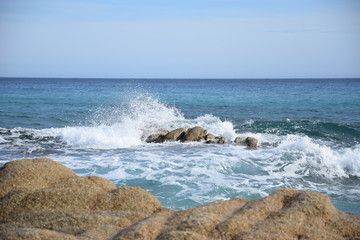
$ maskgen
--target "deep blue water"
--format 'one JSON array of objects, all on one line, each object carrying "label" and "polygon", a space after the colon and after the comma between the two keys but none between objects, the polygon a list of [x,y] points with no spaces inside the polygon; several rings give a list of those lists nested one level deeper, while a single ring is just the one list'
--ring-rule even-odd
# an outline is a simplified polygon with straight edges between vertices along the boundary
[{"label": "deep blue water", "polygon": [[[100,175],[119,185],[140,186],[156,195],[166,207],[181,209],[212,201],[238,196],[252,198],[262,197],[277,189],[287,187],[319,191],[327,194],[339,209],[360,215],[360,79],[54,79],[0,78],[0,164],[13,160],[28,157],[49,157],[68,166],[81,175]],[[145,144],[142,136],[161,127],[170,130],[180,127],[191,127],[197,125],[204,127],[214,134],[223,136],[228,140],[225,145],[206,145],[202,143],[183,143]],[[260,145],[257,150],[249,150],[231,143],[236,136],[258,138]]]}]

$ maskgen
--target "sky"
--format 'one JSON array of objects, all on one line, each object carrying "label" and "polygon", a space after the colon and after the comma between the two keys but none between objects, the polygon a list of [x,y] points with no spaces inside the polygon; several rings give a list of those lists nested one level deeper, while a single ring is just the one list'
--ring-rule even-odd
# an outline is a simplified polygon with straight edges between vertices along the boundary
[{"label": "sky", "polygon": [[119,78],[320,78],[360,78],[360,0],[116,0],[0,0],[0,77]]}]

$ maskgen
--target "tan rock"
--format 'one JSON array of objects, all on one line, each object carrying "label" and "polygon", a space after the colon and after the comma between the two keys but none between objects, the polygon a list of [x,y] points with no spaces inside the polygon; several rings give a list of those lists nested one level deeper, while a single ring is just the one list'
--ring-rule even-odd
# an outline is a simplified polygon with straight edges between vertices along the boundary
[{"label": "tan rock", "polygon": [[215,139],[216,136],[210,133],[209,133],[205,136],[205,140],[210,140]]},{"label": "tan rock", "polygon": [[227,140],[223,137],[218,136],[214,138],[218,141],[215,142],[218,144],[224,144],[226,141]]},{"label": "tan rock", "polygon": [[[354,215],[343,213],[335,209],[328,198],[323,194],[315,192],[298,191],[293,189],[284,189],[275,192],[267,197],[250,201],[241,198],[220,202],[216,202],[186,210],[160,215],[146,219],[134,225],[119,232],[114,239],[149,239],[230,239],[346,239],[357,239],[360,234],[360,218]],[[151,233],[147,235],[147,230]]]},{"label": "tan rock", "polygon": [[234,143],[240,144],[244,144],[245,140],[244,139],[240,137],[236,137],[234,141]]},{"label": "tan rock", "polygon": [[52,230],[60,233],[97,239],[105,239],[109,238],[121,229],[129,226],[133,223],[162,210],[160,203],[153,195],[138,187],[131,187],[117,188],[109,181],[99,177],[78,177],[71,170],[60,164],[49,159],[28,159],[6,163],[0,170],[0,190],[3,196],[0,200],[0,235],[10,239],[18,236],[5,229],[19,229],[18,239],[27,238],[31,239],[35,236],[51,235],[55,233],[39,230]]},{"label": "tan rock", "polygon": [[199,141],[206,138],[204,137],[206,137],[208,133],[207,130],[204,129],[198,126],[191,128],[187,130],[185,134],[184,133],[183,141],[187,142],[190,141]]},{"label": "tan rock", "polygon": [[170,142],[174,141],[178,141],[181,140],[184,135],[186,131],[186,129],[184,128],[180,128],[176,129],[168,133],[164,138],[165,141],[170,141]]},{"label": "tan rock", "polygon": [[2,231],[0,230],[0,239],[7,240],[31,240],[38,239],[40,240],[44,239],[59,240],[79,240],[75,236],[58,232],[44,229],[28,228],[9,228]]},{"label": "tan rock", "polygon": [[49,159],[43,158],[39,159],[27,159],[16,161],[8,162],[0,169],[1,173],[0,178],[0,198],[7,194],[10,190],[18,188],[27,187],[34,187],[38,188],[47,187],[54,183],[70,177],[75,177],[75,173],[71,170],[61,164]]}]

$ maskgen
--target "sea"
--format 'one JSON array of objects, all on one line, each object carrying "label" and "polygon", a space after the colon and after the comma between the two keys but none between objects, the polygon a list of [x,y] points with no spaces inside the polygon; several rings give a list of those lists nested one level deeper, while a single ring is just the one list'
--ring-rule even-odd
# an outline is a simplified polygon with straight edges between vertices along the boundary
[{"label": "sea", "polygon": [[[60,162],[82,176],[96,175],[108,179],[118,186],[139,186],[155,195],[165,207],[175,209],[186,209],[205,203],[239,197],[254,199],[266,196],[278,189],[289,188],[316,191],[326,194],[337,208],[360,216],[360,79],[112,79],[0,78],[0,166],[17,159],[44,157]],[[180,127],[188,128],[200,125],[214,135],[225,137],[226,144],[206,144],[202,142],[185,142],[145,143],[146,136],[160,129],[173,130]],[[258,149],[250,149],[232,142],[237,137],[254,137],[259,141]]]}]

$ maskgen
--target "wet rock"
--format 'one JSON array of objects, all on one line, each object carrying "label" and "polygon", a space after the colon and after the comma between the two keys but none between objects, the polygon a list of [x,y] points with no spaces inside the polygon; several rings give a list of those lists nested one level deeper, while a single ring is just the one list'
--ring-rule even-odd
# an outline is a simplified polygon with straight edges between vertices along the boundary
[{"label": "wet rock", "polygon": [[226,141],[227,140],[223,137],[218,136],[214,136],[214,138],[206,141],[205,143],[208,144],[224,144]]},{"label": "wet rock", "polygon": [[186,129],[184,128],[179,128],[177,129],[176,129],[170,132],[166,135],[165,134],[164,140],[166,141],[170,141],[170,142],[174,141],[178,141],[182,139],[186,131]]},{"label": "wet rock", "polygon": [[224,144],[226,141],[224,137],[221,137],[219,136],[214,138],[218,141],[215,143],[220,144]]},{"label": "wet rock", "polygon": [[191,128],[187,130],[185,134],[184,133],[183,141],[187,142],[190,141],[199,141],[206,138],[204,137],[206,137],[208,133],[207,130],[204,129],[198,126]]},{"label": "wet rock", "polygon": [[244,144],[245,142],[245,140],[244,139],[240,137],[236,137],[234,141],[234,143],[240,144]]},{"label": "wet rock", "polygon": [[134,187],[116,188],[111,182],[99,177],[80,177],[64,166],[49,159],[29,159],[6,163],[0,170],[0,191],[2,195],[0,199],[0,239],[66,239],[70,240],[81,239],[145,239],[149,240],[166,239],[281,239],[358,239],[360,235],[360,217],[337,210],[326,195],[316,192],[285,189],[275,191],[267,197],[250,201],[244,198],[235,198],[225,201],[215,202],[182,211],[175,211],[161,207],[159,201],[151,194],[140,188]]},{"label": "wet rock", "polygon": [[215,139],[216,136],[210,133],[209,133],[205,136],[205,140],[210,140]]},{"label": "wet rock", "polygon": [[257,148],[258,140],[256,138],[252,137],[247,137],[245,140],[246,145],[250,148],[254,148],[253,149]]},{"label": "wet rock", "polygon": [[170,132],[166,130],[159,130],[157,133],[149,135],[146,140],[147,143],[159,143],[164,142],[165,138],[165,136]]}]

